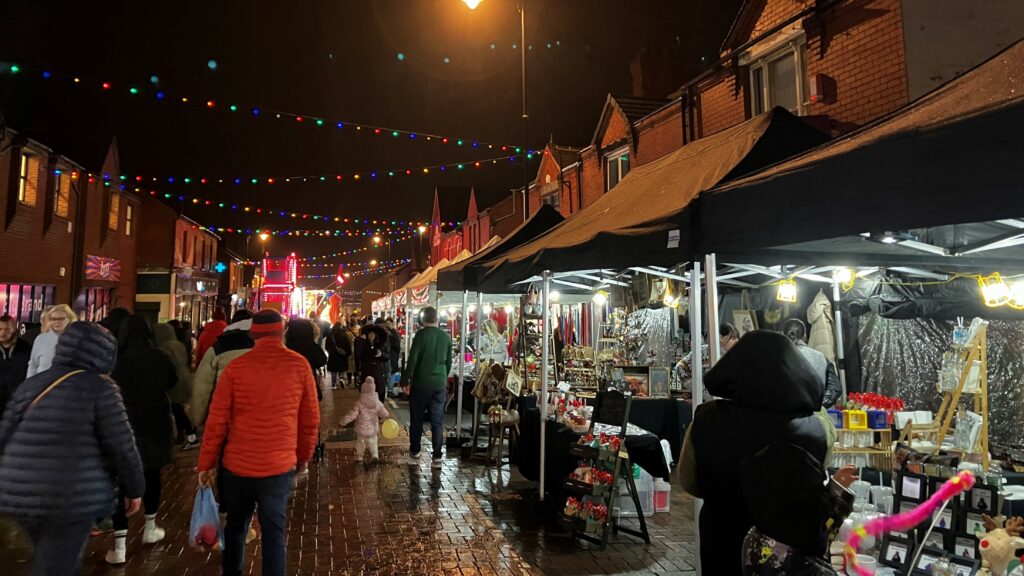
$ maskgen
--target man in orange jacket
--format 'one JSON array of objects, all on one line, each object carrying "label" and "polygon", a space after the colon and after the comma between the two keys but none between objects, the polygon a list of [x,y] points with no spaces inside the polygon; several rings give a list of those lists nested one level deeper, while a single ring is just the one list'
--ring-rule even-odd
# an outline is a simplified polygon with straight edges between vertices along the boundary
[{"label": "man in orange jacket", "polygon": [[262,536],[262,573],[266,576],[285,576],[285,522],[287,501],[295,472],[304,472],[316,446],[320,419],[314,380],[306,359],[285,347],[282,340],[283,326],[281,316],[273,310],[262,310],[253,317],[249,334],[255,342],[253,350],[229,363],[218,381],[210,407],[198,463],[200,485],[213,486],[218,458],[222,458],[221,504],[227,515],[221,571],[228,576],[241,575],[246,534],[254,511],[257,507]]}]

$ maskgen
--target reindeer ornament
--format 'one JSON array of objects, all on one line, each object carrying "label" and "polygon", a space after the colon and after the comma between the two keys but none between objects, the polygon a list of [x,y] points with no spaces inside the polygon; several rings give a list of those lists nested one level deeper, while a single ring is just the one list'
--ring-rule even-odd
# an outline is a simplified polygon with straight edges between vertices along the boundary
[{"label": "reindeer ornament", "polygon": [[1024,520],[1020,517],[1012,517],[1007,520],[1004,527],[998,527],[994,519],[987,515],[983,515],[986,532],[981,538],[979,545],[980,553],[992,576],[1014,576],[1024,574],[1024,570],[1021,566],[1021,559],[1014,556],[1015,550],[1024,548],[1024,539],[1020,536],[1024,528]]}]

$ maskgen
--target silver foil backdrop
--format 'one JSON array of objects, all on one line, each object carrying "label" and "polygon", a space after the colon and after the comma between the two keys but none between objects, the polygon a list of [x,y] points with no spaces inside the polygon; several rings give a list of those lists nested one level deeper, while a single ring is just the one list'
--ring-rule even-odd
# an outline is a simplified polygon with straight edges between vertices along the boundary
[{"label": "silver foil backdrop", "polygon": [[[887,319],[874,314],[866,314],[857,318],[862,366],[862,384],[864,390],[903,398],[909,410],[938,410],[942,397],[935,388],[943,352],[949,349],[954,322],[925,319]],[[997,451],[1004,448],[1024,451],[1024,321],[992,320],[988,329],[987,352],[990,446]],[[971,318],[964,318],[965,324],[969,324]],[[972,402],[968,396],[963,402]]]}]

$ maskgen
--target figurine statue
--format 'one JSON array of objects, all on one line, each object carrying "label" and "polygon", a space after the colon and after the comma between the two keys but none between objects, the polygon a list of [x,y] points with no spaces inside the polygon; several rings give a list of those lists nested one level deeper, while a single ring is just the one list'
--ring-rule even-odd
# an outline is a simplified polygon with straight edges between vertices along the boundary
[{"label": "figurine statue", "polygon": [[994,519],[987,515],[982,515],[986,531],[981,538],[979,549],[984,562],[993,576],[1007,576],[1012,573],[1020,573],[1020,560],[1013,555],[1016,549],[1024,548],[1024,539],[1020,535],[1024,529],[1024,518],[1018,517],[1012,517],[1007,520],[1004,527],[999,527]]}]

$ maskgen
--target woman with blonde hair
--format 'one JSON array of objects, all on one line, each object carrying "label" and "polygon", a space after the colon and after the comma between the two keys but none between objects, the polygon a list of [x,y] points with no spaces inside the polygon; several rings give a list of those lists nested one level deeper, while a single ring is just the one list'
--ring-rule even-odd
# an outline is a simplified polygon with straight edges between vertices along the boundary
[{"label": "woman with blonde hair", "polygon": [[60,304],[52,307],[44,321],[49,329],[40,334],[34,341],[30,357],[27,374],[29,378],[50,368],[55,354],[58,339],[65,331],[69,325],[77,321],[77,317],[71,307],[65,304]]}]

